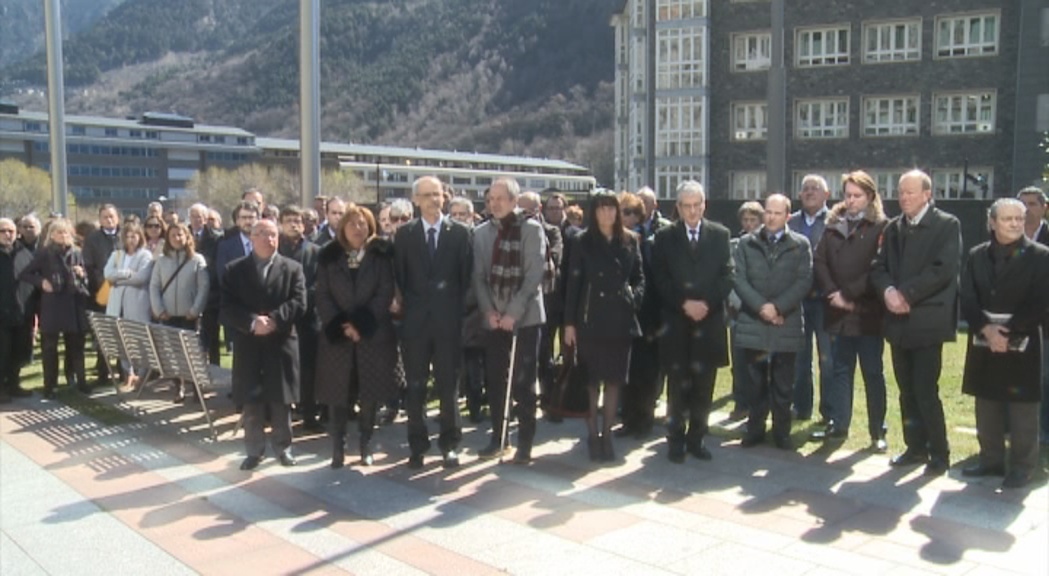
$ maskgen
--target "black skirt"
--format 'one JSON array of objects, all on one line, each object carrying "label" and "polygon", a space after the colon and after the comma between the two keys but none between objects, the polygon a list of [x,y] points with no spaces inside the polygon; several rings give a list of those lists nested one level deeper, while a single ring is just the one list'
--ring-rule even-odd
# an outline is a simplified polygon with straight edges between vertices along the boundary
[{"label": "black skirt", "polygon": [[632,343],[632,337],[605,337],[586,335],[579,335],[578,340],[578,361],[585,365],[589,385],[595,386],[601,383],[627,384]]}]

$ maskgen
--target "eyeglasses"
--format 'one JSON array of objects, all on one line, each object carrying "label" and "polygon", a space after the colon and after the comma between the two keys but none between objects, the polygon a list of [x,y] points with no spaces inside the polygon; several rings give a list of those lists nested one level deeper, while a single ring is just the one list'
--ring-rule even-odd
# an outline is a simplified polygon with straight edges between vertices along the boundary
[{"label": "eyeglasses", "polygon": [[631,209],[627,208],[629,209],[623,209],[622,212],[623,216],[627,216],[630,217],[635,216],[639,216],[641,215],[641,211],[636,209]]},{"label": "eyeglasses", "polygon": [[157,229],[161,228],[161,225],[157,223],[150,223],[145,225],[145,228],[150,229]]},{"label": "eyeglasses", "polygon": [[404,215],[399,217],[395,217],[391,216],[390,220],[396,222],[406,223],[410,221],[411,217],[407,215]]}]

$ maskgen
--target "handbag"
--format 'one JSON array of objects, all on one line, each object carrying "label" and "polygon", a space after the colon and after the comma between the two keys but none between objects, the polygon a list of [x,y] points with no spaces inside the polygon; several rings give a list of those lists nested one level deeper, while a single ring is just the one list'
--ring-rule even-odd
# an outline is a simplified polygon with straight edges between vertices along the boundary
[{"label": "handbag", "polygon": [[[95,301],[97,305],[104,307],[108,304],[112,285],[108,279],[104,279],[95,296]],[[118,251],[116,265],[119,267],[123,258],[124,252],[122,251]]]},{"label": "handbag", "polygon": [[555,417],[568,418],[581,418],[587,416],[589,409],[588,377],[585,365],[578,361],[574,347],[566,347],[563,351],[563,362],[556,376],[548,409]]}]

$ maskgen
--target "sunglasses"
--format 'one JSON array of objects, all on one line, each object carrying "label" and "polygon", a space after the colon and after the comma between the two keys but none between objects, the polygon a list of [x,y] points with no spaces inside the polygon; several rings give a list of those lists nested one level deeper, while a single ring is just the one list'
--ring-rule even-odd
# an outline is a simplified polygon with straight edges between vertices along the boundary
[{"label": "sunglasses", "polygon": [[640,210],[634,209],[624,209],[621,213],[625,216],[641,216],[642,212]]},{"label": "sunglasses", "polygon": [[395,221],[403,223],[408,223],[411,219],[411,217],[406,215],[402,215],[404,216],[396,217],[391,217],[390,219],[391,221]]}]

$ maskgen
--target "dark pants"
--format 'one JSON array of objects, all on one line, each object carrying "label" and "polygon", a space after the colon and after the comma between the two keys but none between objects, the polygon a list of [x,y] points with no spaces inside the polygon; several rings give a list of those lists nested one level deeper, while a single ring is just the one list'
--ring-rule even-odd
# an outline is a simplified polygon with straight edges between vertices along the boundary
[{"label": "dark pants", "polygon": [[220,331],[218,319],[218,308],[208,308],[204,310],[201,319],[201,337],[208,355],[209,363],[216,366],[220,364],[221,349],[220,342]]},{"label": "dark pants", "polygon": [[833,362],[833,376],[828,383],[826,391],[830,405],[833,410],[828,416],[836,425],[847,430],[851,425],[854,390],[855,370],[858,357],[864,381],[869,428],[868,432],[873,440],[884,437],[886,408],[886,386],[883,368],[883,356],[884,342],[881,336],[850,336],[830,335]]},{"label": "dark pants", "polygon": [[773,424],[772,429],[773,437],[778,441],[786,440],[790,436],[791,424],[790,406],[792,394],[791,390],[797,353],[779,352],[773,353],[745,348],[745,356],[748,368],[750,391],[748,395],[749,409],[747,428],[748,437],[757,438],[765,436],[767,418],[771,410]]},{"label": "dark pants", "polygon": [[[531,326],[517,329],[516,336],[517,340],[511,391],[511,397],[516,403],[516,409],[511,405],[511,414],[516,415],[520,424],[518,449],[529,453],[534,439],[536,424],[536,395],[535,391],[538,341],[541,330],[541,326]],[[485,362],[486,378],[492,422],[492,441],[498,443],[502,437],[509,376],[510,353],[514,336],[509,332],[498,330],[490,331],[486,330],[484,334],[486,346]]]},{"label": "dark pants", "polygon": [[473,420],[479,417],[484,398],[484,349],[479,347],[465,347],[463,351],[463,368],[462,372],[463,386],[466,396],[468,409]]},{"label": "dark pants", "polygon": [[558,323],[552,320],[552,316],[548,312],[547,317],[551,318],[541,331],[538,344],[537,371],[540,387],[540,396],[544,406],[548,405],[552,400],[551,396],[554,389],[555,370],[554,345]]},{"label": "dark pants", "polygon": [[314,330],[312,324],[297,326],[299,342],[300,374],[300,400],[298,407],[303,420],[308,422],[315,421],[318,415],[318,409],[315,399],[315,386],[316,360],[319,343],[319,333]]},{"label": "dark pants", "polygon": [[84,351],[86,334],[82,332],[67,332],[63,333],[41,333],[44,387],[45,391],[51,391],[56,388],[58,377],[58,345],[59,335],[63,337],[65,346],[64,359],[64,371],[68,385],[81,387],[86,386],[85,363]]},{"label": "dark pants", "polygon": [[[426,387],[432,367],[435,388],[440,404],[440,431],[438,446],[442,452],[456,449],[462,437],[461,416],[458,407],[458,391],[457,372],[461,349],[458,332],[444,337],[406,337],[401,344],[407,384],[408,443],[412,454],[424,454],[431,446],[425,419]],[[411,335],[411,327],[405,327],[405,335]]]},{"label": "dark pants", "polygon": [[31,328],[23,325],[17,326],[0,326],[0,393],[7,392],[20,388],[20,371],[22,366],[28,358],[28,351],[25,347],[26,340],[25,333],[31,332]]},{"label": "dark pants", "polygon": [[904,438],[908,451],[920,454],[927,454],[936,459],[949,460],[949,451],[943,409],[938,393],[938,381],[941,370],[942,343],[927,347],[907,349],[891,345],[893,368],[900,391],[901,419],[903,423]]},{"label": "dark pants", "polygon": [[[1030,473],[1037,469],[1039,462],[1038,432],[1039,428],[1039,403],[1029,402],[1003,402],[983,399],[978,397],[974,400],[978,439],[980,446],[980,464],[991,467],[1004,466],[1008,460],[1008,467],[1011,472]],[[1009,438],[1009,455],[1006,459],[1005,438],[1007,434]]]},{"label": "dark pants", "polygon": [[819,413],[822,418],[828,419],[830,410],[825,391],[833,369],[831,355],[829,336],[824,327],[824,311],[825,303],[819,299],[805,299],[802,306],[804,318],[804,349],[796,357],[793,388],[793,404],[795,414],[803,418],[811,417],[813,411],[814,379],[812,366],[813,352],[817,352],[820,376],[820,394]]},{"label": "dark pants", "polygon": [[621,390],[622,421],[625,428],[638,432],[646,432],[651,429],[654,423],[655,402],[662,391],[662,381],[658,353],[658,341],[654,338],[638,337],[633,339],[631,349],[628,382]]},{"label": "dark pants", "polygon": [[259,403],[244,404],[242,413],[245,436],[245,446],[248,456],[261,456],[265,454],[267,442],[265,428],[268,413],[272,437],[270,442],[275,453],[278,454],[290,448],[292,441],[290,410],[288,405],[281,403]]},{"label": "dark pants", "polygon": [[749,369],[746,361],[744,348],[737,346],[735,342],[736,336],[734,322],[730,327],[731,352],[732,396],[734,404],[736,410],[749,411],[748,396],[751,387],[749,381]]},{"label": "dark pants", "polygon": [[[342,450],[345,444],[350,410],[349,405],[330,406],[329,433],[333,441],[335,450]],[[361,402],[361,406],[357,421],[360,436],[359,444],[363,456],[372,436],[375,426],[378,407],[378,402]]]},{"label": "dark pants", "polygon": [[[1049,342],[1044,342],[1042,350],[1042,399],[1040,411],[1040,443],[1049,445]],[[1049,336],[1049,331],[1045,333]]]},{"label": "dark pants", "polygon": [[704,437],[708,432],[708,422],[717,370],[715,368],[703,370],[697,374],[686,375],[682,377],[668,376],[668,442],[674,447],[679,447],[683,444],[695,447],[702,445]]}]

